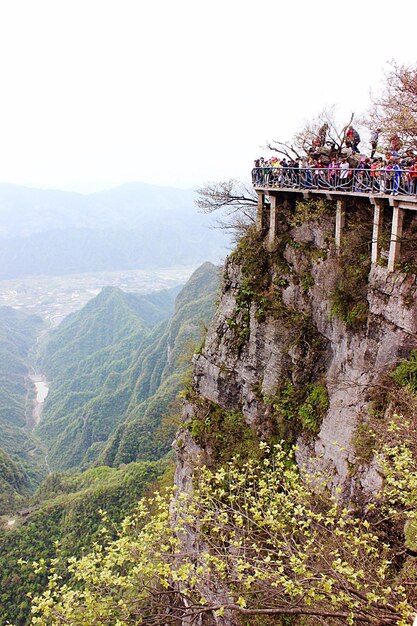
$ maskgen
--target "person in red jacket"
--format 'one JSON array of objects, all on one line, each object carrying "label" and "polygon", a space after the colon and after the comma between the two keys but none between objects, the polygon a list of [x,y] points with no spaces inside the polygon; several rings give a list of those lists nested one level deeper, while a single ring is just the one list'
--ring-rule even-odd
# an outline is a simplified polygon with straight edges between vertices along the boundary
[{"label": "person in red jacket", "polygon": [[359,153],[359,151],[358,146],[361,140],[358,132],[351,126],[350,125],[346,133],[346,137],[345,142],[347,147],[351,147],[353,152]]},{"label": "person in red jacket", "polygon": [[417,158],[409,169],[408,175],[409,179],[409,191],[410,195],[417,195]]},{"label": "person in red jacket", "polygon": [[398,153],[402,146],[402,142],[398,135],[396,134],[391,137],[390,142],[390,146],[391,152],[393,156],[398,156]]}]

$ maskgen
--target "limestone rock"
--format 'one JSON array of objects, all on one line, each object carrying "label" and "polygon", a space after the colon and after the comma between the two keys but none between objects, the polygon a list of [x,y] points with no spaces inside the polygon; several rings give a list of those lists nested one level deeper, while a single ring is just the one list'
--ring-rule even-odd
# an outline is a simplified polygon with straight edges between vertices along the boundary
[{"label": "limestone rock", "polygon": [[[381,477],[375,457],[366,463],[358,461],[355,438],[359,423],[366,428],[372,394],[387,374],[417,346],[417,288],[415,277],[398,272],[390,273],[383,267],[373,266],[367,278],[366,296],[369,307],[365,324],[359,328],[351,327],[335,315],[332,306],[332,294],[337,283],[340,262],[332,245],[328,243],[329,219],[323,219],[323,223],[311,222],[282,230],[280,246],[269,252],[270,283],[246,305],[242,300],[242,288],[247,288],[248,274],[239,262],[232,258],[226,261],[221,295],[218,307],[208,331],[204,347],[193,359],[193,386],[195,394],[227,410],[238,409],[261,440],[274,433],[273,397],[286,385],[303,386],[318,382],[327,386],[328,407],[317,432],[298,432],[296,459],[299,466],[325,476],[330,490],[341,492],[343,499],[365,503],[373,498],[381,485]],[[181,429],[175,445],[177,456],[176,484],[182,490],[191,491],[194,468],[202,463],[210,463],[212,450],[198,446],[187,429]],[[191,420],[198,413],[191,402],[185,405],[185,421]],[[206,596],[221,598],[226,591],[219,587],[216,593],[211,586]],[[233,619],[225,615],[221,623],[234,626]],[[270,308],[261,309],[263,298],[269,302]],[[313,254],[318,249],[325,254]]]},{"label": "limestone rock", "polygon": [[[332,256],[312,262],[296,247],[286,245],[283,256],[290,269],[288,285],[282,289],[282,303],[288,309],[309,317],[323,343],[320,352],[307,354],[297,342],[297,329],[272,314],[260,319],[254,305],[250,307],[247,334],[243,340],[237,340],[237,333],[229,321],[235,319],[239,290],[243,279],[241,267],[230,259],[226,264],[222,292],[219,305],[208,332],[203,350],[194,360],[194,383],[196,391],[202,396],[226,409],[241,409],[248,424],[253,425],[258,433],[267,433],[269,414],[264,401],[268,394],[272,396],[285,381],[290,380],[297,384],[301,381],[315,380],[320,366],[329,394],[329,407],[316,438],[301,438],[297,455],[298,463],[308,468],[326,471],[331,487],[342,487],[347,494],[352,492],[351,469],[355,462],[355,450],[352,441],[359,420],[366,417],[369,404],[369,389],[417,344],[417,325],[416,286],[412,277],[397,273],[388,274],[385,268],[374,266],[370,272],[368,287],[369,313],[367,327],[359,331],[353,330],[331,314],[329,294],[334,286],[336,261]],[[296,241],[324,246],[325,234],[318,224],[310,224],[292,229]],[[361,468],[361,483],[368,492],[378,483],[374,468]],[[306,291],[297,278],[310,271],[314,284]],[[194,456],[193,445],[189,440],[190,450]]]}]

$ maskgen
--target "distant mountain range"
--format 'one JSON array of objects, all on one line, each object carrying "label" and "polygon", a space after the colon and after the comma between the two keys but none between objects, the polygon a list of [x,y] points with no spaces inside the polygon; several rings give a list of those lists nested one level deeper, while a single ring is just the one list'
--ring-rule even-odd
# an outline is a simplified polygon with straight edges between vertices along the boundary
[{"label": "distant mountain range", "polygon": [[217,262],[226,254],[228,240],[223,231],[209,228],[214,224],[213,216],[201,215],[194,207],[194,191],[135,183],[129,183],[114,189],[86,195],[71,192],[33,189],[6,184],[0,184],[0,279],[13,278],[30,275],[56,275],[84,272],[155,268],[173,265],[196,265],[206,260]]}]

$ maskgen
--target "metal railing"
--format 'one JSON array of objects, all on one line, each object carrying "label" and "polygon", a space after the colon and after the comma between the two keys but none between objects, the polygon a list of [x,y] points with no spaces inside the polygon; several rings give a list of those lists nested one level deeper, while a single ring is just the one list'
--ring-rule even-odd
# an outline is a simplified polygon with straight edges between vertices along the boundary
[{"label": "metal railing", "polygon": [[331,168],[327,167],[321,168],[313,166],[305,168],[263,166],[252,169],[252,182],[255,187],[266,188],[335,191],[350,193],[383,194],[417,196],[417,172],[406,168],[392,168],[372,170],[367,168],[345,169],[339,166]]}]

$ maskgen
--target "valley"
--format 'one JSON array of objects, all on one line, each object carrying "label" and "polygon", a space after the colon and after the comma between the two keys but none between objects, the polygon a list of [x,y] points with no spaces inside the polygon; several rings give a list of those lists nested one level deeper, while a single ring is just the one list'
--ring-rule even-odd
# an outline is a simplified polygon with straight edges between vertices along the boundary
[{"label": "valley", "polygon": [[22,278],[0,280],[0,306],[9,306],[15,309],[38,315],[51,327],[55,327],[68,315],[81,308],[99,293],[103,287],[108,286],[118,287],[127,292],[144,294],[165,289],[178,287],[185,283],[194,270],[196,266],[179,266],[158,269],[84,273],[61,276],[30,276]]},{"label": "valley", "polygon": [[[120,521],[133,510],[138,499],[157,481],[172,483],[172,443],[176,428],[176,398],[186,379],[192,353],[200,343],[213,312],[219,279],[217,266],[206,262],[191,274],[191,268],[175,268],[150,272],[113,272],[109,274],[13,281],[16,293],[2,293],[4,302],[18,304],[16,308],[0,306],[0,335],[3,357],[0,361],[0,375],[5,383],[2,390],[0,420],[2,438],[0,449],[0,626],[11,622],[22,626],[28,623],[30,607],[27,591],[41,592],[45,582],[42,574],[34,575],[29,561],[42,557],[49,563],[52,558],[81,553],[94,542],[102,522],[101,509],[113,523]],[[59,303],[67,314],[60,323],[56,313]],[[48,280],[48,299],[41,291]],[[23,566],[19,562],[23,554],[29,562]],[[101,289],[103,280],[111,283]],[[75,296],[66,303],[69,294]]]},{"label": "valley", "polygon": [[[33,384],[35,388],[35,398],[33,399],[32,412],[30,418],[35,428],[38,425],[41,417],[44,402],[48,394],[49,390],[49,384],[43,375],[35,374],[29,375],[29,379]],[[26,421],[28,422],[29,415]]]}]

